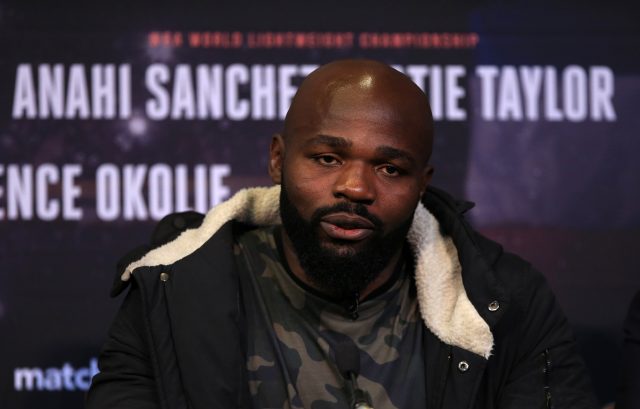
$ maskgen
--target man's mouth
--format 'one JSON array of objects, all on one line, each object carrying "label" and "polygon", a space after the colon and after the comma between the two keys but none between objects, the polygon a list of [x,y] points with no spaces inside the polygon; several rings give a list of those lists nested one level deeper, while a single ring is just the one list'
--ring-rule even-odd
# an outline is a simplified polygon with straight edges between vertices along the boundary
[{"label": "man's mouth", "polygon": [[320,226],[327,235],[334,239],[352,241],[357,241],[365,239],[373,233],[376,227],[371,221],[363,217],[348,213],[339,212],[327,215],[322,217],[320,221]]}]

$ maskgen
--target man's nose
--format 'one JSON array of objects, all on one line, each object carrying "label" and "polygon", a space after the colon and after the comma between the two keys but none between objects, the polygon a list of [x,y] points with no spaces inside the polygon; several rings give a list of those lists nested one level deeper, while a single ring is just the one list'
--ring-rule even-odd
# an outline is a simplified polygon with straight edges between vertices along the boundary
[{"label": "man's nose", "polygon": [[355,162],[343,165],[340,174],[336,180],[333,189],[333,193],[336,198],[343,198],[353,202],[368,204],[372,204],[375,200],[376,195],[373,177],[373,170],[369,168],[366,164]]}]

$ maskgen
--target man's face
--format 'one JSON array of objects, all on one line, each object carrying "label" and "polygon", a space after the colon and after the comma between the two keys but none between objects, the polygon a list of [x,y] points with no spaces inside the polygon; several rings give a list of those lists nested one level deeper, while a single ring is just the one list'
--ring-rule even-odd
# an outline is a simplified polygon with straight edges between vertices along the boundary
[{"label": "man's face", "polygon": [[[347,88],[334,92],[325,104],[319,104],[318,112],[309,112],[309,121],[298,121],[298,125],[292,127],[293,134],[273,139],[271,154],[272,175],[276,183],[282,183],[281,214],[285,230],[292,242],[302,266],[309,277],[325,287],[345,287],[326,289],[338,294],[361,289],[377,275],[401,248],[410,225],[415,208],[429,180],[431,169],[427,166],[428,150],[421,119],[417,121],[379,95]],[[343,279],[335,275],[348,277]]]}]

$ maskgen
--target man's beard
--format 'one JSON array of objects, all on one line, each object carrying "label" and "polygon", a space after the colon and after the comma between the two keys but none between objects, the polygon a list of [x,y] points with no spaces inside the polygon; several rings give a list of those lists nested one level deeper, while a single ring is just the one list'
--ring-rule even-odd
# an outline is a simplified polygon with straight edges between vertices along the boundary
[{"label": "man's beard", "polygon": [[[357,203],[340,202],[333,206],[319,208],[312,214],[310,222],[304,219],[289,199],[284,183],[281,187],[280,202],[280,214],[284,230],[291,241],[300,264],[307,276],[317,286],[320,291],[332,297],[343,299],[359,294],[387,267],[391,259],[403,245],[413,218],[413,214],[401,225],[385,235],[382,234],[382,222],[375,216],[370,214],[365,205]],[[344,212],[354,214],[367,219],[374,224],[374,232],[360,248],[356,248],[357,242],[332,240],[329,246],[322,243],[319,236],[321,218],[337,212]]]}]

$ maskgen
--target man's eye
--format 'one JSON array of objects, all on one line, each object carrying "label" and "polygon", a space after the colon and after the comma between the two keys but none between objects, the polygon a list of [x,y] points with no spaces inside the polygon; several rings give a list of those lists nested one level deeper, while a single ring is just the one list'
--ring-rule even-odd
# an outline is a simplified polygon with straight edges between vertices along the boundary
[{"label": "man's eye", "polygon": [[400,169],[392,165],[385,165],[380,168],[380,169],[385,175],[390,176],[396,176],[400,174]]},{"label": "man's eye", "polygon": [[325,165],[334,165],[338,164],[338,160],[334,157],[329,155],[319,155],[321,156],[316,156],[315,159],[318,163]]}]

